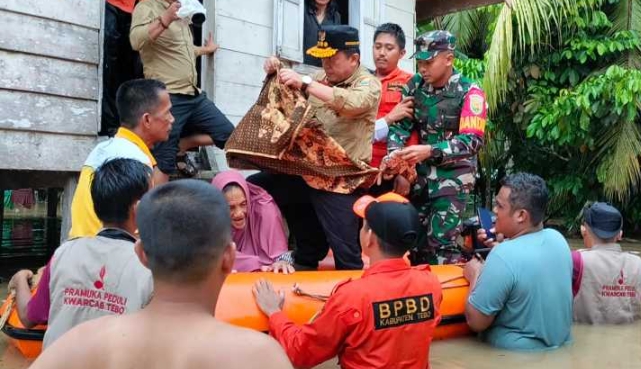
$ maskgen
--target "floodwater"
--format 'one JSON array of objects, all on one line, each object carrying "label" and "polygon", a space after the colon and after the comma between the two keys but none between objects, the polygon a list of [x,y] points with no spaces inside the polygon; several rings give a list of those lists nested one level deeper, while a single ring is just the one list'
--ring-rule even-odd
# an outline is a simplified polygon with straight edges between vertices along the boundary
[{"label": "floodwater", "polygon": [[[634,324],[619,326],[599,326],[573,325],[573,342],[559,349],[537,353],[513,352],[495,349],[471,336],[462,338],[433,342],[431,348],[431,369],[494,369],[498,368],[513,369],[580,369],[595,368],[624,369],[641,368],[641,321]],[[333,359],[315,369],[338,369],[337,360]]]},{"label": "floodwater", "polygon": [[5,209],[0,241],[0,281],[9,279],[18,269],[27,268],[36,269],[46,264],[55,249],[59,244],[61,219],[56,217],[46,218],[46,202],[37,202],[30,210],[17,206],[13,209]]},{"label": "floodwater", "polygon": [[[517,369],[579,369],[595,368],[624,369],[641,368],[641,321],[635,324],[620,326],[597,326],[575,325],[573,329],[574,339],[572,343],[556,350],[539,353],[519,353],[494,349],[471,336],[463,338],[433,342],[431,349],[431,369],[492,369],[496,368]],[[0,335],[0,369],[26,369],[31,362],[23,358],[15,348],[7,343],[6,336]],[[337,360],[332,359],[315,369],[338,369]]]},{"label": "floodwater", "polygon": [[[641,368],[641,321],[632,325],[620,326],[596,326],[574,325],[573,330],[573,342],[559,349],[541,353],[518,353],[494,349],[479,341],[473,336],[443,341],[433,342],[431,350],[431,369],[491,369],[498,368],[521,369],[611,368],[616,369]],[[44,217],[42,204],[37,204],[35,211],[25,212],[6,211],[0,246],[0,277],[9,278],[16,269],[27,267],[35,269],[45,264],[59,241],[59,219],[48,219]],[[9,343],[6,336],[0,332],[0,369],[18,369],[27,368],[31,362],[21,356],[17,349]],[[621,244],[625,250],[637,253],[641,252],[641,242],[634,240],[626,240]],[[337,359],[333,358],[315,369],[338,369]],[[582,248],[581,240],[569,240],[572,248]],[[0,286],[0,297],[5,295],[7,279]]]},{"label": "floodwater", "polygon": [[59,233],[60,219],[32,218],[11,218],[3,220],[2,239],[0,245],[0,278],[10,278],[13,273],[19,269],[24,268],[31,268],[36,269],[45,264],[59,243]]},{"label": "floodwater", "polygon": [[494,349],[472,337],[438,342],[434,343],[431,350],[431,359],[432,369],[457,369],[462,368],[485,369],[502,368],[529,369],[604,368],[621,369],[641,367],[641,321],[634,324],[621,326],[599,326],[577,325],[573,326],[573,342],[559,349],[540,353],[518,353]]}]

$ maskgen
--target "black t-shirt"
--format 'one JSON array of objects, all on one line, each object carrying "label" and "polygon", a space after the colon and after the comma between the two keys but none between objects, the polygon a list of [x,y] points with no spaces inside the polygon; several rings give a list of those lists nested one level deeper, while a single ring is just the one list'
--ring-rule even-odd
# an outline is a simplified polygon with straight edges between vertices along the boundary
[{"label": "black t-shirt", "polygon": [[306,54],[306,51],[317,44],[318,38],[318,32],[321,26],[332,25],[341,25],[341,17],[339,12],[329,7],[327,8],[325,17],[320,25],[316,18],[316,11],[312,7],[308,7],[306,2],[305,8],[304,21],[304,64],[313,65],[318,67],[322,67],[321,59]]}]

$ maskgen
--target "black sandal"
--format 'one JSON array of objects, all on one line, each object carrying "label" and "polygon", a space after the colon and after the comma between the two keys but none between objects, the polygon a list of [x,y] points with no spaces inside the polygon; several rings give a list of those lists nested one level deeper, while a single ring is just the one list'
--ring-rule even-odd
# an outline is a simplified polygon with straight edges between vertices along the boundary
[{"label": "black sandal", "polygon": [[195,164],[187,154],[182,155],[176,155],[176,168],[183,176],[191,178],[197,175],[198,171]]}]

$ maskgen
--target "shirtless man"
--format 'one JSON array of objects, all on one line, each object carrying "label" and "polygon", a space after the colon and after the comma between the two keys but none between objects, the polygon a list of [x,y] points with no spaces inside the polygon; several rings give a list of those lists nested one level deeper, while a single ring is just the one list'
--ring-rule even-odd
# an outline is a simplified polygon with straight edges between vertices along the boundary
[{"label": "shirtless man", "polygon": [[231,271],[235,256],[235,246],[231,239],[231,225],[227,202],[221,192],[206,183],[195,180],[181,180],[159,186],[143,197],[138,208],[137,222],[141,238],[136,244],[136,251],[142,263],[151,269],[154,281],[154,295],[149,305],[140,312],[115,318],[100,318],[78,326],[55,342],[33,363],[32,368],[90,368],[94,369],[153,368],[292,368],[284,352],[275,341],[266,335],[217,321],[212,315],[224,280]]}]

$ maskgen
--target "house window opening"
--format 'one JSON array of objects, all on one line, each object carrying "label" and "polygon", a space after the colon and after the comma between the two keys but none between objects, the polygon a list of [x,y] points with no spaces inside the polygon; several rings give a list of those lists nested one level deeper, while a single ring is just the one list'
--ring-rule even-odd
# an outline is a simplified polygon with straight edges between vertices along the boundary
[{"label": "house window opening", "polygon": [[[319,4],[327,1],[305,0],[304,21],[304,39],[303,52],[316,45],[318,32],[321,27],[331,25],[349,24],[349,0],[330,0],[327,4],[323,15],[320,20],[318,14]],[[304,64],[320,67],[322,66],[321,59],[316,58],[305,53],[303,59]]]}]

